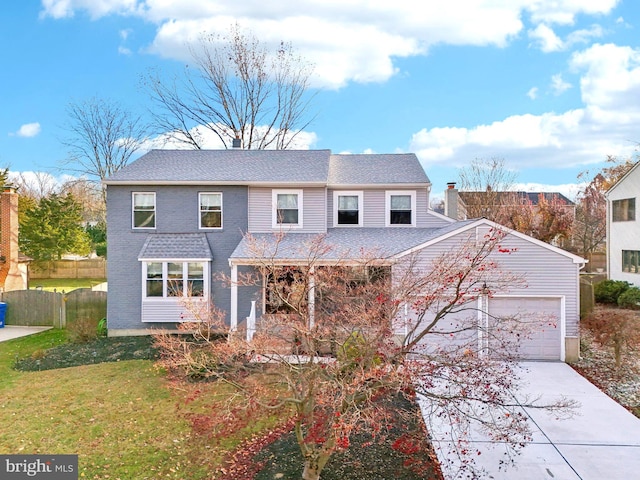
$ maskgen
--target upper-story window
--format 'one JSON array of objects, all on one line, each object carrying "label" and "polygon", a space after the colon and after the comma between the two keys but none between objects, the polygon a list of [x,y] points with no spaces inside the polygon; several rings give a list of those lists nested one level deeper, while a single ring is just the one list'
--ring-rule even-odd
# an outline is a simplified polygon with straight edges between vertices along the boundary
[{"label": "upper-story window", "polygon": [[199,214],[200,228],[205,229],[217,229],[222,228],[222,193],[199,193],[199,208],[200,216]]},{"label": "upper-story window", "polygon": [[273,190],[273,199],[272,197],[273,213],[272,224],[274,228],[282,226],[297,227],[302,227],[303,219],[303,197],[302,190]]},{"label": "upper-story window", "polygon": [[627,198],[629,199],[614,200],[612,203],[612,219],[614,222],[625,221],[635,221],[635,198]]},{"label": "upper-story window", "polygon": [[416,222],[416,195],[414,191],[386,191],[386,226],[415,226]]},{"label": "upper-story window", "polygon": [[133,228],[148,229],[152,229],[156,227],[156,199],[155,192],[133,192],[132,197],[132,222]]},{"label": "upper-story window", "polygon": [[363,194],[359,191],[341,191],[334,191],[333,207],[334,213],[334,226],[347,226],[351,225],[358,226],[363,226]]}]

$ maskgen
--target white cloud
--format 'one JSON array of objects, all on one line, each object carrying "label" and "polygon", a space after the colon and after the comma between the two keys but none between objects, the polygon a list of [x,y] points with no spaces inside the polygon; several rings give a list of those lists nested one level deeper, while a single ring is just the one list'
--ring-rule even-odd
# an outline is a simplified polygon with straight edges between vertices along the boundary
[{"label": "white cloud", "polygon": [[[571,56],[571,66],[575,72],[581,74],[580,85],[583,107],[559,113],[550,112],[539,115],[514,115],[487,125],[480,125],[467,128],[455,127],[424,129],[413,135],[410,147],[426,165],[461,165],[476,157],[502,157],[521,168],[557,168],[592,164],[601,162],[609,155],[629,156],[633,154],[636,144],[640,140],[637,129],[640,119],[640,105],[637,101],[640,96],[640,50],[608,44],[602,45],[597,44]],[[558,84],[565,83],[558,77]]]},{"label": "white cloud", "polygon": [[9,134],[13,136],[28,138],[37,136],[41,131],[41,126],[37,121],[32,123],[24,124],[14,133]]},{"label": "white cloud", "polygon": [[532,100],[534,100],[537,98],[538,92],[538,87],[532,87],[527,93],[526,95]]},{"label": "white cloud", "polygon": [[[189,145],[172,138],[167,134],[163,134],[146,140],[139,148],[139,152],[146,152],[152,149],[191,149]],[[224,144],[216,134],[210,129],[202,125],[198,125],[190,130],[190,134],[200,141],[202,147],[206,149],[222,149],[226,148]],[[291,149],[306,150],[313,148],[317,141],[317,135],[315,132],[303,131],[298,131],[290,146]],[[258,135],[262,134],[267,127],[259,126],[255,129]],[[225,127],[219,126],[220,130]]]},{"label": "white cloud", "polygon": [[564,47],[564,43],[555,33],[551,28],[544,24],[539,24],[535,29],[529,30],[528,35],[539,47],[544,52],[552,52],[562,50]]},{"label": "white cloud", "polygon": [[[561,41],[548,25],[573,23],[577,14],[595,15],[609,13],[618,0],[515,0],[497,2],[490,0],[450,0],[446,2],[417,2],[413,0],[396,0],[392,2],[372,2],[368,0],[282,0],[278,2],[221,0],[65,0],[43,0],[42,16],[61,18],[72,16],[78,11],[85,11],[93,18],[114,14],[136,16],[157,25],[157,34],[146,51],[182,61],[190,59],[187,43],[202,33],[224,33],[235,22],[251,30],[264,42],[291,41],[304,57],[316,65],[316,85],[336,89],[350,82],[382,82],[399,72],[394,59],[425,54],[431,46],[443,44],[504,47],[525,29],[523,19],[534,21],[530,34],[547,52],[562,48],[571,40]],[[129,50],[122,46],[121,53],[127,54]]]},{"label": "white cloud", "polygon": [[554,74],[551,79],[551,89],[553,94],[557,96],[560,95],[572,87],[571,83],[564,81],[561,74]]},{"label": "white cloud", "polygon": [[598,38],[603,36],[603,30],[601,26],[597,25],[593,25],[588,29],[582,29],[576,30],[568,34],[565,40],[559,37],[550,27],[545,24],[539,24],[535,28],[528,31],[529,38],[533,40],[533,43],[540,48],[540,50],[546,53],[566,50],[578,44],[583,44],[587,43],[594,38]]},{"label": "white cloud", "polygon": [[56,19],[73,17],[76,11],[87,11],[92,19],[96,19],[111,14],[131,14],[135,13],[137,9],[143,7],[144,1],[132,0],[42,0],[42,8],[40,15],[42,18],[49,17]]},{"label": "white cloud", "polygon": [[562,25],[574,25],[576,15],[580,14],[591,15],[606,14],[619,4],[621,0],[558,0],[554,1],[540,0],[525,2],[527,4],[526,9],[530,12],[532,20],[536,22],[552,23]]}]

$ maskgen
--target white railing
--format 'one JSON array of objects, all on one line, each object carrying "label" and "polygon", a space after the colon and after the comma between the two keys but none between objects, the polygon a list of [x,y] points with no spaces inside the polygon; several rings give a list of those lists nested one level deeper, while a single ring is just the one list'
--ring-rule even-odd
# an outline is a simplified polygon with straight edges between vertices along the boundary
[{"label": "white railing", "polygon": [[246,317],[246,336],[247,342],[251,342],[256,331],[256,310],[255,312],[256,301],[251,301],[251,308],[249,316]]}]

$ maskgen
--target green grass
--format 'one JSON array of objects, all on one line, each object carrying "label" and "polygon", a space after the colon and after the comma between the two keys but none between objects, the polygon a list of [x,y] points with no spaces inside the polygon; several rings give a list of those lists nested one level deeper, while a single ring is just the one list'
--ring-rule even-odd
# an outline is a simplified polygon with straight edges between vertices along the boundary
[{"label": "green grass", "polygon": [[30,288],[33,289],[39,287],[46,291],[55,291],[60,292],[64,291],[66,293],[79,288],[90,288],[106,281],[106,279],[101,279],[98,278],[94,279],[34,279],[30,280]]},{"label": "green grass", "polygon": [[[35,372],[16,371],[12,367],[17,357],[44,355],[46,349],[66,342],[66,331],[51,330],[38,334],[0,343],[0,426],[0,454],[79,454],[79,478],[132,480],[143,479],[206,479],[221,460],[224,451],[211,447],[206,436],[194,434],[186,414],[206,412],[205,398],[225,393],[213,384],[193,386],[209,393],[186,405],[184,399],[188,391],[171,389],[169,380],[148,360],[121,361]],[[233,448],[249,434],[245,432],[230,440],[224,448]]]}]

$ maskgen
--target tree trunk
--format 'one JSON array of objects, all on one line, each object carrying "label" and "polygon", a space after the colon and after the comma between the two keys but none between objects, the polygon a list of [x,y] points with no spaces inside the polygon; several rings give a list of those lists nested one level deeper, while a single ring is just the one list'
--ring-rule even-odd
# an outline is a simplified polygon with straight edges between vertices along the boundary
[{"label": "tree trunk", "polygon": [[320,475],[324,467],[329,460],[330,454],[323,452],[316,452],[311,453],[305,458],[304,463],[304,468],[302,476],[302,480],[320,480]]}]

